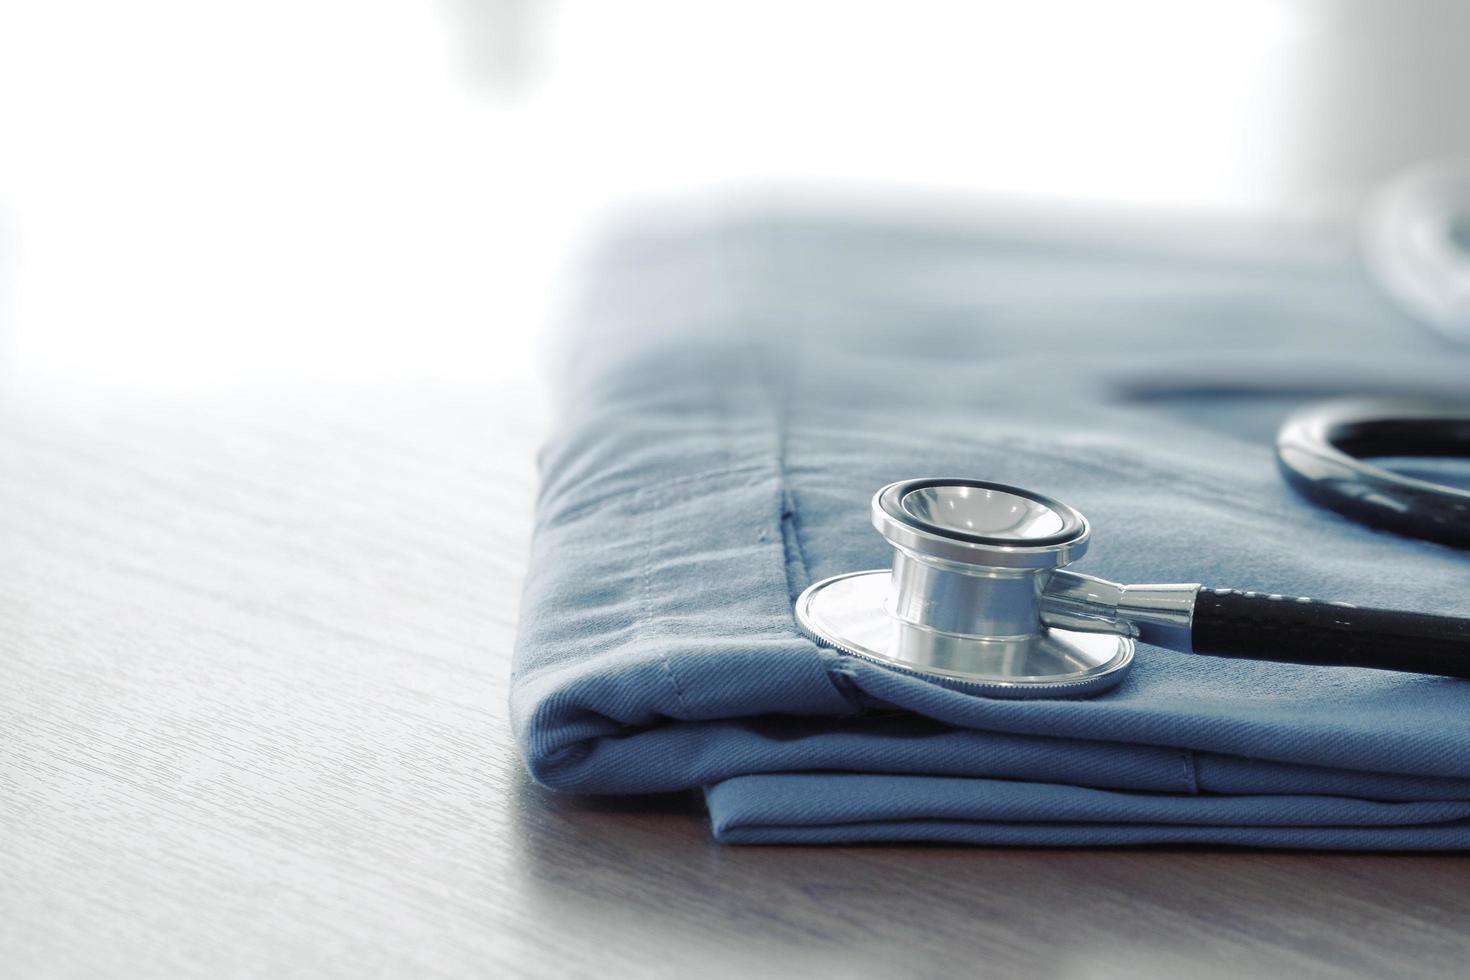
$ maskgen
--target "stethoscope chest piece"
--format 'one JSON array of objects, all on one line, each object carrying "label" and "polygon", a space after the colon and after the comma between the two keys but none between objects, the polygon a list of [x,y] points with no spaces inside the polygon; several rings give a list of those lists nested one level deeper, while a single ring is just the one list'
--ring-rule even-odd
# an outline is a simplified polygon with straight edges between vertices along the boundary
[{"label": "stethoscope chest piece", "polygon": [[1090,527],[1080,513],[1053,499],[1005,485],[960,479],[902,481],[881,489],[872,500],[872,523],[894,548],[893,568],[844,574],[814,584],[799,596],[794,613],[803,630],[819,644],[967,692],[1007,698],[1081,697],[1108,690],[1123,680],[1134,659],[1134,639],[1117,633],[1070,630],[1042,623],[1041,598],[1056,569],[1080,557],[1086,550]]}]

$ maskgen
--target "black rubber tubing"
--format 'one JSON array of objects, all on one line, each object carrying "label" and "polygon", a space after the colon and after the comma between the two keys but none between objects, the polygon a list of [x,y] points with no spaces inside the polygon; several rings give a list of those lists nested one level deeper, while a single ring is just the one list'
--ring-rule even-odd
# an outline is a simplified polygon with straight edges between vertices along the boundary
[{"label": "black rubber tubing", "polygon": [[1276,447],[1278,467],[1290,485],[1306,498],[1364,524],[1461,548],[1470,548],[1470,490],[1409,477],[1370,462],[1361,457],[1437,457],[1470,458],[1470,406],[1465,403],[1401,403],[1396,400],[1315,405],[1289,418],[1278,433]]},{"label": "black rubber tubing", "polygon": [[1193,651],[1208,655],[1325,666],[1352,666],[1470,678],[1470,619],[1354,606],[1297,597],[1268,595],[1231,589],[1200,588],[1196,599],[1192,631]]}]

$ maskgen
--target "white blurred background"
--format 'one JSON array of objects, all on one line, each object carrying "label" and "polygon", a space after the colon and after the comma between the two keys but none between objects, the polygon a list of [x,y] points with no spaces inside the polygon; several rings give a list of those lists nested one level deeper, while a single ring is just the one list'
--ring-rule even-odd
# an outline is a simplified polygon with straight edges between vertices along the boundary
[{"label": "white blurred background", "polygon": [[1450,0],[1194,0],[848,3],[814,0],[689,3],[507,0],[261,0],[251,3],[0,1],[0,377],[7,389],[67,387],[194,392],[247,383],[447,379],[523,384],[533,349],[562,296],[562,268],[604,215],[633,201],[690,199],[728,188],[782,188],[790,196],[856,202],[887,196],[985,201],[1068,214],[1150,214],[1348,232],[1371,189],[1404,166],[1470,149],[1470,6]]}]

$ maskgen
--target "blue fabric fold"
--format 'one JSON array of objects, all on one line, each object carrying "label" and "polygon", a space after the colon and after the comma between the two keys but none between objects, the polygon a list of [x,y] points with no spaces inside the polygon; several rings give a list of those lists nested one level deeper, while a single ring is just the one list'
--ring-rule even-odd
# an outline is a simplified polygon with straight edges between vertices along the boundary
[{"label": "blue fabric fold", "polygon": [[552,789],[588,793],[648,793],[703,787],[716,839],[737,844],[908,840],[1027,845],[1101,845],[1184,842],[1283,847],[1452,849],[1470,846],[1470,683],[1412,674],[1225,660],[1141,647],[1137,667],[1119,689],[1090,701],[1000,701],[956,693],[815,646],[796,630],[791,601],[813,579],[889,563],[885,544],[867,524],[867,498],[884,483],[919,475],[968,476],[1026,486],[1068,501],[1092,519],[1095,543],[1078,569],[1124,581],[1196,581],[1470,616],[1470,555],[1361,528],[1296,498],[1276,476],[1269,437],[1296,404],[1336,394],[1470,394],[1470,358],[1396,314],[1350,262],[1189,259],[1144,251],[1031,245],[935,231],[770,217],[647,232],[618,241],[597,265],[561,363],[562,419],[542,458],[543,481],[512,684],[512,721],[533,778]]}]

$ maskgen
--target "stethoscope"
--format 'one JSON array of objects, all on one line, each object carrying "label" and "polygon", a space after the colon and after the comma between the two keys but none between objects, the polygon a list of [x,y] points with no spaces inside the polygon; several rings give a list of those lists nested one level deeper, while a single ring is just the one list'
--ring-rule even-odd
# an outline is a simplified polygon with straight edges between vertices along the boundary
[{"label": "stethoscope", "polygon": [[[811,639],[840,652],[970,693],[1002,698],[1064,698],[1097,695],[1121,683],[1136,660],[1136,641],[1188,653],[1323,666],[1352,666],[1470,678],[1470,619],[1353,606],[1345,603],[1195,584],[1124,585],[1065,569],[1086,553],[1092,529],[1081,513],[1054,498],[1012,486],[974,479],[911,479],[885,485],[871,500],[871,523],[893,548],[892,568],[842,574],[813,584],[796,599],[796,620]],[[1307,409],[1287,421],[1276,438],[1277,463],[1290,484],[1307,498],[1357,520],[1396,532],[1470,548],[1470,490],[1410,477],[1367,461],[1383,455],[1470,456],[1470,405],[1401,401],[1331,404]]]}]

